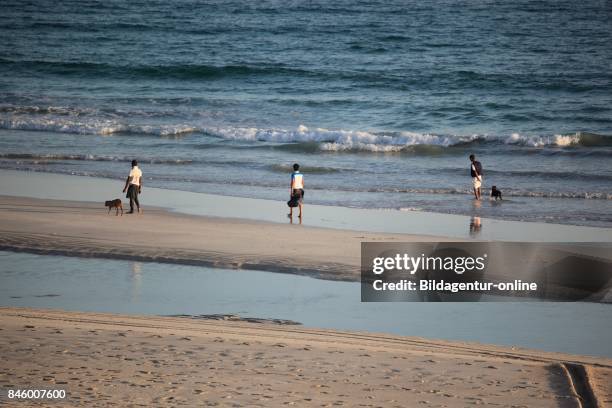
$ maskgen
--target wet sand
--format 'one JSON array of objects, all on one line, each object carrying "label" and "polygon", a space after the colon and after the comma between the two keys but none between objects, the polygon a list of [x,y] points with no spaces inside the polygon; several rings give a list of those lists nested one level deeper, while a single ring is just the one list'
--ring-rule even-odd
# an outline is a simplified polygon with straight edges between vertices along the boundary
[{"label": "wet sand", "polygon": [[[475,210],[474,217],[430,212],[351,208],[311,204],[307,197],[305,212],[304,226],[346,230],[451,237],[461,240],[466,239],[533,242],[612,242],[612,229],[543,223],[512,221],[476,217],[479,212]],[[146,209],[154,206],[185,214],[286,224],[288,208],[285,201],[276,201],[173,190],[150,187],[145,183],[141,200]],[[0,170],[0,195],[58,200],[93,202],[100,206],[107,200],[122,198],[125,204],[125,195],[121,193],[124,181],[108,179],[57,174],[4,170]],[[318,192],[312,191],[306,195],[312,198]],[[464,199],[477,205],[467,194]]]},{"label": "wet sand", "polygon": [[359,280],[360,247],[361,241],[428,241],[445,239],[428,236],[363,232],[213,217],[198,216],[175,213],[163,209],[147,207],[144,213],[115,216],[113,211],[109,215],[103,205],[84,202],[51,200],[0,196],[0,249],[56,255],[122,259],[196,265],[223,268],[237,268],[301,274],[333,280]]},{"label": "wet sand", "polygon": [[[66,389],[69,398],[61,405],[97,407],[120,406],[326,406],[402,407],[407,406],[439,407],[491,406],[510,407],[556,407],[609,406],[612,402],[612,360],[467,343],[436,341],[390,335],[307,329],[298,326],[162,317],[148,317],[7,308],[0,308],[0,343],[3,347],[0,381],[1,389],[34,387]],[[28,406],[58,406],[56,401],[27,401]],[[12,402],[7,406],[23,406],[24,402]]]},{"label": "wet sand", "polygon": [[[398,406],[462,407],[474,405],[520,407],[580,407],[612,405],[612,361],[607,359],[385,335],[306,329],[301,327],[255,323],[214,321],[4,308],[0,310],[0,343],[2,347],[0,370],[0,388],[52,387],[68,389],[70,406],[190,406],[197,405],[240,406]],[[283,272],[336,280],[358,280],[361,241],[393,242],[457,240],[467,237],[450,232],[467,227],[462,218],[420,214],[418,223],[411,224],[412,214],[398,217],[415,227],[403,231],[427,231],[448,231],[442,235],[371,232],[398,214],[361,210],[326,209],[359,218],[357,213],[374,215],[375,222],[359,233],[352,221],[343,230],[336,221],[326,222],[312,210],[316,223],[305,225],[253,220],[253,213],[271,214],[272,206],[262,200],[251,200],[255,208],[226,207],[217,203],[211,208],[222,213],[198,215],[174,212],[160,207],[146,206],[144,215],[109,216],[102,202],[116,195],[101,197],[86,194],[111,194],[83,187],[96,181],[66,176],[64,181],[79,180],[74,187],[68,182],[56,191],[59,196],[73,188],[83,193],[82,201],[74,201],[72,192],[59,199],[0,196],[0,249],[45,254],[118,259]],[[546,225],[538,235],[529,235],[538,226],[493,220],[482,227],[490,233],[496,231],[514,239],[535,240],[548,238],[610,241],[609,229]],[[44,183],[45,176],[27,175],[34,183],[26,185],[52,196],[55,189]],[[236,198],[222,198],[223,202],[245,202]],[[158,197],[167,197],[169,192],[157,189]],[[58,406],[51,402],[39,402],[39,406]],[[9,406],[24,406],[24,402],[10,402]]]}]

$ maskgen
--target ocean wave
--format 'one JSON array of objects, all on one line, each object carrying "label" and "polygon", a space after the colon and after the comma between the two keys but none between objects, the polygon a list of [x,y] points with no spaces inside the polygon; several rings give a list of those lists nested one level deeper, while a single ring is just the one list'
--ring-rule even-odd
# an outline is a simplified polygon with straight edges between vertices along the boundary
[{"label": "ocean wave", "polygon": [[[21,121],[32,119],[39,122],[45,118],[50,118],[62,120],[74,120],[77,118],[91,117],[93,121],[100,121],[119,118],[135,117],[154,118],[166,118],[181,114],[181,112],[170,108],[166,109],[125,109],[112,107],[96,108],[77,106],[30,105],[0,104],[0,114],[11,115],[10,119],[17,119]],[[146,102],[151,102],[155,104],[170,104],[175,105],[189,103],[190,98],[167,98],[151,100],[147,98]],[[124,100],[119,101],[125,103],[140,103],[134,97],[128,102]],[[63,119],[68,116],[72,119]]]},{"label": "ocean wave", "polygon": [[[130,156],[97,155],[91,154],[46,154],[24,153],[0,153],[0,160],[4,159],[7,161],[23,162],[25,164],[56,164],[57,162],[78,161],[111,162],[124,162],[128,163],[132,161],[134,157]],[[238,160],[194,159],[180,158],[138,157],[138,161],[143,164],[186,165],[199,164],[221,166],[249,166],[270,171],[274,173],[287,174],[293,171],[292,164],[260,164],[246,163]],[[310,174],[331,174],[355,170],[321,166],[302,166],[301,171]],[[195,179],[191,176],[188,178],[174,178],[168,179],[174,181],[190,181],[211,182],[215,179]],[[277,185],[273,183],[265,186],[274,186]]]},{"label": "ocean wave", "polygon": [[41,118],[13,117],[12,118],[0,119],[0,128],[4,129],[42,131],[47,131],[60,133],[79,134],[107,135],[120,134],[139,134],[157,136],[175,136],[182,135],[198,131],[197,127],[185,125],[139,125],[125,124],[111,120],[101,120],[79,121],[71,119],[48,118],[46,117]]},{"label": "ocean wave", "polygon": [[[301,166],[299,171],[309,174],[328,174],[339,173],[343,171],[350,171],[338,168],[321,166]],[[291,164],[275,164],[267,167],[270,171],[277,173],[286,174],[292,172],[293,168]]]},{"label": "ocean wave", "polygon": [[116,65],[107,63],[85,62],[72,62],[45,60],[9,60],[0,58],[0,65],[5,65],[17,70],[32,70],[49,74],[55,74],[65,76],[126,78],[130,79],[136,77],[168,79],[217,79],[225,77],[258,76],[276,76],[289,75],[318,77],[318,73],[297,68],[290,68],[281,64],[261,65],[240,64],[230,65],[185,64],[165,65]]},{"label": "ocean wave", "polygon": [[408,146],[417,145],[432,145],[449,146],[468,143],[481,137],[477,135],[471,136],[445,136],[429,134],[423,134],[408,132],[375,132],[344,130],[332,130],[320,128],[311,129],[301,124],[296,130],[225,127],[227,128],[208,128],[203,130],[208,134],[225,139],[244,141],[258,141],[280,143],[317,143],[320,151],[349,151],[354,150],[380,152],[393,152],[400,151]]},{"label": "ocean wave", "polygon": [[402,207],[398,208],[399,211],[412,212],[417,212],[424,211],[424,209],[419,207]]},{"label": "ocean wave", "polygon": [[[88,154],[84,155],[72,154],[40,154],[18,153],[0,153],[0,159],[21,160],[32,162],[69,161],[91,161],[114,162],[131,162],[134,157],[120,156],[112,156],[94,155]],[[195,161],[188,159],[175,159],[153,158],[139,158],[140,163],[159,164],[182,165],[192,164]]]},{"label": "ocean wave", "polygon": [[507,144],[522,145],[532,147],[543,147],[550,146],[561,147],[582,146],[587,147],[612,146],[612,136],[582,132],[578,132],[574,134],[559,134],[551,136],[526,136],[515,133],[505,139],[503,143]]},{"label": "ocean wave", "polygon": [[[320,128],[312,129],[302,125],[294,130],[226,127],[228,128],[210,128],[202,129],[207,133],[224,139],[244,141],[258,141],[280,143],[316,143],[321,151],[355,151],[390,152],[415,151],[414,146],[465,147],[476,144],[501,144],[539,148],[544,147],[569,147],[578,146],[591,147],[612,146],[612,136],[581,132],[571,135],[531,136],[515,133],[509,136],[469,135],[442,135],[408,132],[376,132],[345,130],[332,130]],[[432,150],[427,153],[434,153],[439,150]]]},{"label": "ocean wave", "polygon": [[76,116],[86,114],[96,113],[98,110],[83,108],[77,109],[64,106],[44,106],[28,105],[24,106],[12,105],[0,105],[0,113],[5,113],[17,115],[30,114],[68,116]]},{"label": "ocean wave", "polygon": [[[371,68],[365,69],[315,69],[279,63],[262,63],[245,61],[230,65],[196,64],[186,62],[171,64],[133,64],[90,61],[62,61],[46,59],[14,59],[0,58],[0,68],[5,66],[7,71],[22,72],[34,72],[39,74],[86,78],[139,79],[212,80],[223,78],[268,77],[274,80],[287,76],[296,78],[329,81],[350,81],[353,85],[367,88],[402,89],[435,85],[449,89],[482,88],[497,89],[501,86],[530,90],[561,91],[572,93],[582,93],[598,89],[609,89],[612,77],[601,74],[596,75],[585,73],[566,78],[562,77],[542,75],[534,76],[521,73],[494,73],[469,70],[453,70],[449,71],[431,70],[412,71],[407,75],[406,70],[378,69]],[[377,53],[389,51],[378,43],[367,44],[359,43],[350,43],[355,49],[370,51]],[[425,51],[433,47],[445,47],[450,45],[432,43],[418,50]],[[606,80],[603,85],[595,86],[593,80]],[[133,30],[139,26],[128,24]],[[290,26],[287,30],[294,31]]]},{"label": "ocean wave", "polygon": [[[155,125],[124,123],[130,119],[111,119],[101,118],[97,115],[85,117],[91,110],[62,107],[40,107],[34,106],[18,108],[17,114],[13,114],[14,107],[0,106],[0,129],[45,131],[63,133],[104,135],[123,134],[135,134],[154,136],[178,136],[197,132],[225,140],[244,142],[264,142],[276,144],[267,148],[278,148],[299,152],[362,152],[385,153],[406,153],[420,155],[431,155],[447,153],[449,148],[462,148],[486,145],[504,145],[531,148],[537,151],[547,148],[559,148],[570,153],[572,148],[591,148],[590,153],[596,148],[612,148],[612,136],[585,132],[545,136],[514,133],[508,136],[479,134],[465,135],[449,135],[403,131],[379,132],[375,131],[314,128],[301,125],[294,129],[243,127],[209,127],[198,124],[163,124]],[[602,152],[612,155],[612,150],[608,149]]]}]

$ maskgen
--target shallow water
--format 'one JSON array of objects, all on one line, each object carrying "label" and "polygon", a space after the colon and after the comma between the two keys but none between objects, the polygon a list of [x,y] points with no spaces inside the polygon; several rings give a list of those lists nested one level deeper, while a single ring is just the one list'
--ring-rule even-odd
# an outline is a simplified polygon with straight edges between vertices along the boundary
[{"label": "shallow water", "polygon": [[[225,1],[54,1],[45,0],[34,2],[4,1],[0,49],[0,168],[33,170],[104,177],[124,178],[131,158],[140,158],[148,186],[286,201],[289,167],[294,161],[302,164],[306,174],[307,202],[369,208],[397,208],[509,219],[612,227],[612,48],[612,7],[601,1],[386,1]],[[486,189],[496,184],[509,200],[502,205],[473,207],[470,197],[468,153],[475,153],[484,164]]]},{"label": "shallow water", "polygon": [[182,314],[238,314],[245,317],[276,318],[298,321],[309,327],[379,332],[422,337],[521,346],[530,348],[579,354],[612,357],[612,328],[609,323],[611,305],[586,303],[517,303],[360,303],[360,283],[322,281],[307,277],[264,272],[215,269],[187,266],[0,252],[0,305],[117,313],[163,315]]},{"label": "shallow water", "polygon": [[[351,208],[308,204],[305,217],[302,225],[294,225],[296,232],[303,226],[309,226],[359,231],[382,232],[485,240],[535,242],[612,242],[612,229],[553,224],[519,222],[448,214],[408,211]],[[145,187],[139,201],[144,208],[159,207],[186,214],[214,217],[232,218],[279,223],[288,223],[286,202],[280,201],[236,197]],[[0,195],[56,200],[88,201],[100,205],[111,197],[122,197],[123,180],[116,180],[46,173],[38,173],[8,170],[0,170]]]}]

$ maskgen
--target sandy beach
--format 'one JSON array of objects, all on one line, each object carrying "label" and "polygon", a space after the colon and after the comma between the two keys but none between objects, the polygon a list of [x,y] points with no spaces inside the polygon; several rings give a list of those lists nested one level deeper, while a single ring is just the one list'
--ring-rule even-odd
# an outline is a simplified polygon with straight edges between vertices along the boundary
[{"label": "sandy beach", "polygon": [[[359,332],[348,332],[266,323],[95,313],[10,307],[0,309],[0,343],[3,351],[0,375],[0,389],[29,388],[67,389],[67,401],[27,401],[28,406],[267,406],[462,407],[475,405],[513,407],[603,407],[612,405],[612,359],[488,345]],[[96,194],[96,183],[76,177],[52,176],[53,180],[66,180],[55,190],[44,187],[46,175],[27,175],[34,182],[22,187],[11,176],[5,192],[21,194],[0,196],[0,250],[39,254],[177,264],[288,273],[340,281],[359,281],[360,242],[458,241],[466,239],[465,233],[456,235],[459,218],[441,215],[436,230],[450,232],[442,235],[415,233],[360,231],[353,226],[366,224],[352,208],[344,211],[360,223],[345,229],[332,222],[327,229],[322,207],[313,209],[314,225],[283,224],[270,217],[274,209],[269,203],[250,201],[265,215],[257,221],[253,213],[237,213],[239,198],[221,198],[235,207],[220,206],[217,198],[195,195],[189,205],[206,202],[218,213],[206,214],[173,211],[162,205],[169,191],[151,189],[151,203],[142,214],[117,216],[107,213],[100,198],[109,191],[112,183],[107,180]],[[535,230],[537,225],[492,220],[486,224],[487,230],[517,239]],[[578,241],[593,231],[599,239],[609,238],[609,230],[551,225],[541,229],[539,240],[573,230]],[[421,233],[433,215],[402,215],[403,221]],[[375,225],[383,225],[395,214],[371,211]],[[95,192],[82,200],[74,200],[76,190]],[[37,197],[26,188],[38,188],[50,197]],[[2,393],[8,406],[22,406],[26,402],[8,401]],[[340,214],[340,208],[328,207],[329,211]]]},{"label": "sandy beach", "polygon": [[357,280],[359,275],[360,245],[361,241],[428,241],[443,239],[417,235],[372,233],[213,217],[185,215],[157,208],[147,208],[146,213],[120,216],[109,215],[103,205],[83,202],[33,199],[29,198],[0,196],[0,248],[4,250],[23,251],[45,254],[151,261],[228,268],[252,269],[302,274],[334,280]]},{"label": "sandy beach", "polygon": [[[605,1],[420,2],[399,0],[282,2],[278,1],[8,1],[2,2],[0,62],[0,407],[23,407],[411,407],[612,408],[612,73],[612,7]],[[67,397],[38,399],[39,390],[63,391]],[[299,210],[290,206],[300,190]]]},{"label": "sandy beach", "polygon": [[[612,360],[465,343],[434,341],[417,338],[377,334],[308,329],[296,326],[160,317],[149,317],[6,308],[0,310],[0,337],[3,349],[0,383],[3,389],[31,387],[65,389],[68,396],[64,406],[317,406],[462,407],[469,406],[534,407],[603,407],[612,404]],[[28,401],[28,406],[55,406],[56,402]],[[24,406],[22,402],[12,401],[6,406]]]}]

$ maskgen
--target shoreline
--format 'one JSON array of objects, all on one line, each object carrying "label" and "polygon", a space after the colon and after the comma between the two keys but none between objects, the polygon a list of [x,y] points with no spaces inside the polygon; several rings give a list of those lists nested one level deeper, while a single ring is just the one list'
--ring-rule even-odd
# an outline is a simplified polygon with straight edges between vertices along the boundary
[{"label": "shoreline", "polygon": [[[35,382],[44,388],[67,389],[67,403],[86,405],[103,400],[108,404],[136,401],[143,403],[187,403],[192,405],[202,401],[245,404],[249,406],[316,403],[355,406],[361,403],[404,406],[403,401],[419,401],[428,406],[437,404],[452,407],[474,404],[508,404],[507,396],[511,395],[513,404],[545,406],[603,406],[612,400],[612,360],[474,343],[454,342],[383,334],[314,329],[293,326],[225,321],[205,321],[181,318],[73,312],[40,309],[0,308],[1,338],[6,350],[0,381],[4,388],[29,388]],[[64,367],[80,367],[77,377]]]},{"label": "shoreline", "polygon": [[476,236],[469,232],[470,217],[428,213],[412,213],[306,205],[304,225],[287,223],[285,202],[240,198],[148,188],[143,191],[144,214],[117,216],[107,213],[103,202],[119,195],[127,208],[127,201],[119,192],[122,184],[109,180],[39,173],[0,171],[3,189],[0,193],[0,250],[41,254],[179,264],[219,268],[255,270],[303,275],[328,280],[359,281],[362,242],[417,242],[478,240],[568,242],[612,242],[612,229],[482,219],[484,233]]},{"label": "shoreline", "polygon": [[101,206],[92,203],[0,196],[0,250],[48,255],[56,255],[192,265],[219,268],[255,270],[303,275],[330,280],[359,281],[361,241],[436,241],[449,239],[416,235],[372,233],[255,221],[182,214],[150,207],[142,214],[118,216],[109,213]]},{"label": "shoreline", "polygon": [[[612,228],[608,228],[502,220],[479,217],[482,227],[476,232],[470,230],[474,220],[469,216],[438,213],[375,209],[365,209],[317,205],[306,202],[305,209],[304,226],[343,230],[444,237],[462,240],[467,239],[503,241],[548,242],[612,242]],[[287,208],[285,202],[209,194],[149,187],[145,185],[141,199],[144,208],[159,207],[175,213],[281,224],[287,224]],[[94,202],[101,205],[104,201],[119,197],[125,202],[125,195],[120,193],[124,181],[90,177],[10,170],[0,170],[0,180],[2,184],[0,195],[44,199]]]},{"label": "shoreline", "polygon": [[87,202],[0,196],[0,250],[47,255],[149,262],[231,269],[254,270],[307,276],[326,280],[343,281],[360,281],[362,256],[361,247],[363,242],[453,242],[466,240],[447,237],[408,234],[378,233],[239,219],[184,214],[150,207],[141,214],[128,214],[117,216],[100,205]]}]

